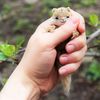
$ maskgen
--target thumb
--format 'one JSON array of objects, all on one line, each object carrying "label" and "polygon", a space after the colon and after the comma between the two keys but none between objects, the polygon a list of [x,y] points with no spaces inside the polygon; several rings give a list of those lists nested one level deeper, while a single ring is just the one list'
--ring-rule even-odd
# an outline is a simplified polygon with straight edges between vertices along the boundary
[{"label": "thumb", "polygon": [[54,22],[52,18],[50,18],[40,24],[37,28],[36,32],[38,32],[42,34],[45,34],[43,33],[47,32],[48,27],[49,27],[54,24]]},{"label": "thumb", "polygon": [[75,31],[77,29],[79,22],[79,20],[77,19],[69,19],[66,23],[55,30],[52,34],[52,42],[54,43],[52,43],[54,47],[55,47],[59,44],[67,39],[72,35],[73,31]]}]

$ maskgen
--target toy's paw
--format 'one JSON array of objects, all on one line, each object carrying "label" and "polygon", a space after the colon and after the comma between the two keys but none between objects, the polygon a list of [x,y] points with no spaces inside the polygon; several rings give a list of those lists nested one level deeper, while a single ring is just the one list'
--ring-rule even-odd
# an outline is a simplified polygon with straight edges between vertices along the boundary
[{"label": "toy's paw", "polygon": [[56,26],[54,25],[52,25],[48,27],[47,32],[53,32],[56,28]]},{"label": "toy's paw", "polygon": [[79,36],[79,32],[77,31],[73,31],[72,38],[70,39],[73,39]]}]

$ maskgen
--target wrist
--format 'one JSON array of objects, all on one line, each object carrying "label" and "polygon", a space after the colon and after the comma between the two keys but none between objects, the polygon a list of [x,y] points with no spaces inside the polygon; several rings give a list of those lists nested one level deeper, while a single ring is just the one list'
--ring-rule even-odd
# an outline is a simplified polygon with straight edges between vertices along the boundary
[{"label": "wrist", "polygon": [[40,96],[40,90],[39,86],[35,83],[36,82],[32,80],[28,75],[24,73],[24,70],[21,71],[21,67],[21,66],[16,66],[19,67],[20,67],[20,68],[17,69],[16,67],[15,73],[15,78],[17,76],[18,78],[18,73],[20,78],[18,80],[22,85],[24,89],[28,91],[26,95],[27,95],[27,99],[25,100],[32,100],[30,99],[35,100],[39,100]]},{"label": "wrist", "polygon": [[7,99],[12,100],[39,100],[40,96],[40,90],[37,84],[33,81],[32,81],[25,75],[19,70],[16,68],[16,69],[12,74],[8,80],[6,84],[2,90],[1,92],[0,99],[3,100],[9,100]]}]

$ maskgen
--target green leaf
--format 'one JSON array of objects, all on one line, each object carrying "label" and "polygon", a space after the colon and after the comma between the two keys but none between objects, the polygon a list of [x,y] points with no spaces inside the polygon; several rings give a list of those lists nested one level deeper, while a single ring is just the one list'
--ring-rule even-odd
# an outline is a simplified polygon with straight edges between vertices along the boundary
[{"label": "green leaf", "polygon": [[91,14],[89,17],[89,21],[91,25],[96,26],[94,27],[98,26],[99,22],[99,17],[95,14]]},{"label": "green leaf", "polygon": [[90,76],[90,80],[91,79],[94,81],[100,78],[100,67],[98,62],[97,61],[93,61],[93,62],[90,66],[87,71],[87,73],[90,73],[89,78]]},{"label": "green leaf", "polygon": [[1,51],[0,54],[0,61],[5,61],[7,58]]},{"label": "green leaf", "polygon": [[21,36],[17,36],[16,39],[16,52],[19,50],[24,43],[25,41],[25,37]]},{"label": "green leaf", "polygon": [[1,44],[0,46],[0,50],[5,56],[9,57],[13,57],[16,49],[14,45],[5,44]]}]

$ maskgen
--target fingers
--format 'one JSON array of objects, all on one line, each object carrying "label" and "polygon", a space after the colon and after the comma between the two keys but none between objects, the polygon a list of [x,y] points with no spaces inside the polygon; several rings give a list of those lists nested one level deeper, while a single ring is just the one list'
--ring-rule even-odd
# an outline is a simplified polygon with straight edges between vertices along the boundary
[{"label": "fingers", "polygon": [[81,60],[80,62],[68,64],[63,66],[59,69],[59,75],[64,76],[66,76],[76,71],[79,67],[81,63]]},{"label": "fingers", "polygon": [[76,63],[81,61],[85,55],[85,53],[87,49],[86,45],[85,47],[78,51],[74,52],[70,54],[65,54],[61,55],[59,59],[61,64],[63,65],[71,63]]},{"label": "fingers", "polygon": [[80,19],[80,22],[78,26],[78,30],[80,33],[84,33],[85,31],[85,22]]},{"label": "fingers", "polygon": [[79,50],[85,46],[86,46],[86,36],[84,32],[83,34],[82,34],[78,37],[72,40],[67,44],[65,48],[67,52],[67,53],[71,53]]},{"label": "fingers", "polygon": [[58,28],[51,34],[52,36],[52,43],[55,47],[62,42],[67,39],[71,36],[73,31],[75,31],[78,24],[79,23],[77,19],[73,18],[74,19],[69,19],[65,24]]},{"label": "fingers", "polygon": [[70,41],[66,46],[66,51],[71,54],[65,54],[61,55],[60,59],[59,59],[61,64],[63,65],[65,66],[63,66],[59,69],[59,73],[61,76],[65,76],[76,71],[79,67],[81,63],[87,49],[86,42],[85,29],[85,25],[83,17],[79,14],[72,10],[73,13],[73,17],[79,18],[79,20],[78,29],[80,33],[84,33],[82,34],[78,37]]},{"label": "fingers", "polygon": [[79,23],[78,28],[79,32],[82,33],[85,31],[85,23],[84,19],[80,14],[76,12],[71,9],[72,15],[72,17],[75,17],[79,19]]}]

